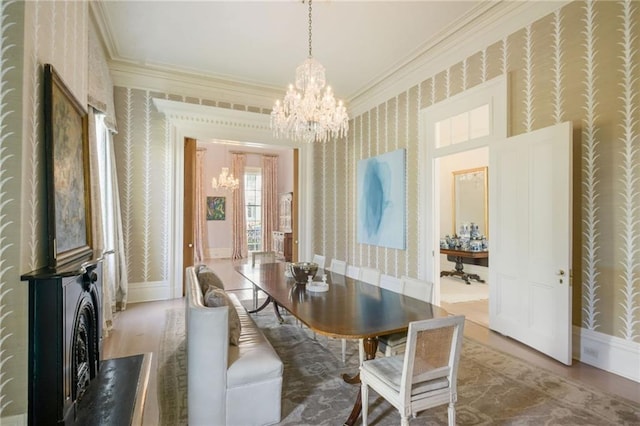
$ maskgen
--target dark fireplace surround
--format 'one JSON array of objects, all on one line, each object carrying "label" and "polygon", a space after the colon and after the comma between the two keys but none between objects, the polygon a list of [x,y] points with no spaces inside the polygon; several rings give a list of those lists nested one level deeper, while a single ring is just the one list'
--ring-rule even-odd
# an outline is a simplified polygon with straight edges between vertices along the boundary
[{"label": "dark fireplace surround", "polygon": [[56,269],[44,268],[22,276],[22,280],[29,282],[29,348],[28,425],[74,425],[78,405],[89,384],[98,374],[102,349],[102,269],[100,260],[87,260]]}]

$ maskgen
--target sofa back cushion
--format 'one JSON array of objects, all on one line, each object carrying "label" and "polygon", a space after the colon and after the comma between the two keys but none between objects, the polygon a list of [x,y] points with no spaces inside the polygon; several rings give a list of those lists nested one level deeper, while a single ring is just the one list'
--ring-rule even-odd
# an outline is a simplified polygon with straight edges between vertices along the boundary
[{"label": "sofa back cushion", "polygon": [[217,276],[213,270],[206,266],[202,265],[197,269],[196,268],[198,280],[204,296],[210,288],[213,287],[224,290],[224,285],[221,279]]},{"label": "sofa back cushion", "polygon": [[209,287],[209,288],[204,296],[204,304],[208,307],[219,307],[228,306],[228,312],[229,338],[230,343],[238,347],[241,331],[241,326],[239,317],[235,307],[224,290],[222,290],[214,286]]}]

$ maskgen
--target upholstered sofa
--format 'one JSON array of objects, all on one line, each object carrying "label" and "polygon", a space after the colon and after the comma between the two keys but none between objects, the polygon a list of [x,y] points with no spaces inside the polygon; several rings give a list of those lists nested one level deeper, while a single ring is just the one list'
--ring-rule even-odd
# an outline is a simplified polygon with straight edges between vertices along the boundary
[{"label": "upholstered sofa", "polygon": [[[235,296],[228,293],[229,306],[211,307],[205,305],[204,296],[195,267],[188,267],[186,271],[187,294],[186,303],[187,367],[187,390],[188,422],[190,426],[213,425],[245,426],[275,424],[281,420],[281,396],[283,365],[276,352]],[[231,309],[236,311],[240,321],[241,329],[237,345],[230,344],[229,325],[229,313]]]}]

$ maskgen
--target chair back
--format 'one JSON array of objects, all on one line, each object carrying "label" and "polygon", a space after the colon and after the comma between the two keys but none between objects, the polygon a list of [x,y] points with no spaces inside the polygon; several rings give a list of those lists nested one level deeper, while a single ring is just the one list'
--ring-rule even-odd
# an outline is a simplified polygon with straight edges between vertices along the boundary
[{"label": "chair back", "polygon": [[446,387],[451,395],[456,395],[457,383],[457,372],[463,339],[464,322],[465,316],[459,315],[428,320],[412,322],[409,326],[400,389],[400,397],[407,405],[420,401],[429,392],[427,382],[445,378],[448,383]]},{"label": "chair back", "polygon": [[407,296],[421,300],[432,304],[433,296],[433,283],[426,281],[408,277],[409,276],[402,276],[402,280],[403,286],[402,293]]},{"label": "chair back", "polygon": [[403,288],[403,282],[401,279],[387,275],[381,275],[380,280],[380,287],[397,293],[402,294]]},{"label": "chair back", "polygon": [[313,259],[313,263],[319,264],[318,265],[319,269],[324,269],[325,267],[325,256],[314,254]]},{"label": "chair back", "polygon": [[263,251],[257,252],[251,252],[252,265],[267,263],[272,263],[276,262],[276,256],[275,252],[271,251]]},{"label": "chair back", "polygon": [[336,259],[332,259],[331,262],[329,270],[336,273],[343,275],[346,275],[347,268],[347,264],[345,261],[341,261]]},{"label": "chair back", "polygon": [[359,269],[358,280],[377,286],[380,286],[380,271],[374,268],[366,267],[361,266]]}]

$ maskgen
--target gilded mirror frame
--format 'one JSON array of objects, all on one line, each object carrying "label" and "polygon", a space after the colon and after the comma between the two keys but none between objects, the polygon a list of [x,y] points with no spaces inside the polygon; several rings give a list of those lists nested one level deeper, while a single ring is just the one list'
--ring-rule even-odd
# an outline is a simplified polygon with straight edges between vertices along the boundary
[{"label": "gilded mirror frame", "polygon": [[481,187],[484,193],[481,209],[482,209],[483,219],[480,223],[483,227],[480,231],[480,233],[488,237],[489,232],[488,209],[488,166],[480,167],[454,171],[452,173],[453,177],[452,182],[452,216],[453,234],[458,234],[459,225],[457,219],[457,207],[458,203],[457,196],[461,191],[456,189],[457,183],[460,177],[466,175],[472,176],[479,173],[482,174],[482,180]]}]

